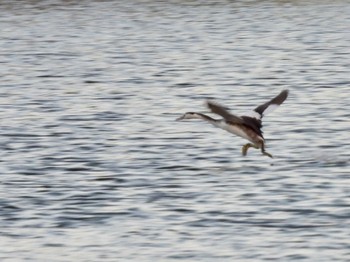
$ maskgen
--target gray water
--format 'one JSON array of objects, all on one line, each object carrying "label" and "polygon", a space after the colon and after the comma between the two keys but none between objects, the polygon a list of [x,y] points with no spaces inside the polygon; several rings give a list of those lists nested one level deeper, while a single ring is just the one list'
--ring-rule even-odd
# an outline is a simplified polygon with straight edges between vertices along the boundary
[{"label": "gray water", "polygon": [[[350,261],[350,121],[350,3],[346,1],[149,1],[0,1],[0,176],[0,258],[1,262],[24,261],[301,261]],[[185,111],[207,112],[202,102],[213,98],[241,116],[277,94],[283,89],[290,89],[290,96],[280,108],[264,118],[264,133],[267,143],[267,151],[275,156],[271,159],[252,148],[244,158],[240,148],[246,141],[200,121],[174,122]]]}]

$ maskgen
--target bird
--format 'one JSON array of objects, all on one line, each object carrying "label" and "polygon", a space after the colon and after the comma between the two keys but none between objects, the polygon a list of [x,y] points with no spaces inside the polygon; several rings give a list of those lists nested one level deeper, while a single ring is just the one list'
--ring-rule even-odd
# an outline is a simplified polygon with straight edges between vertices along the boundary
[{"label": "bird", "polygon": [[220,128],[245,139],[251,142],[242,146],[242,155],[246,156],[249,148],[252,147],[256,149],[260,149],[262,154],[271,158],[273,158],[273,156],[265,150],[265,141],[262,130],[262,118],[282,104],[288,97],[289,92],[287,89],[281,91],[279,94],[269,101],[256,107],[250,115],[237,116],[229,112],[228,108],[210,100],[206,100],[206,105],[212,113],[216,114],[222,117],[222,119],[215,119],[205,114],[194,112],[187,112],[175,120],[179,121],[189,119],[200,119],[208,122],[214,126]]}]

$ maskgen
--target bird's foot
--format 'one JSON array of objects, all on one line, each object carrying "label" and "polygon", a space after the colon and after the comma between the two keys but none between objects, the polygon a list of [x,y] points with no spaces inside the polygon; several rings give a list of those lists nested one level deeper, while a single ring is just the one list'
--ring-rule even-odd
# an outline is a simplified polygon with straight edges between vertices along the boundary
[{"label": "bird's foot", "polygon": [[[257,148],[255,149],[259,149],[259,146],[254,144],[248,143],[249,144],[245,144],[242,148],[242,155],[245,156],[247,155],[247,152],[250,147]],[[261,150],[262,154],[267,156],[271,158],[273,158],[273,156],[269,153],[265,151],[264,147],[262,147]]]},{"label": "bird's foot", "polygon": [[245,156],[247,155],[247,152],[250,147],[259,148],[255,145],[250,143],[245,144],[242,148],[242,155]]},{"label": "bird's foot", "polygon": [[242,145],[242,155],[245,156],[247,155],[247,152],[250,146],[249,142],[247,145],[246,143],[243,147]]},{"label": "bird's foot", "polygon": [[266,143],[262,142],[260,147],[261,149],[262,154],[267,156],[271,158],[273,158],[273,156],[267,152],[265,150],[265,144]]},{"label": "bird's foot", "polygon": [[273,158],[273,156],[269,153],[265,151],[262,151],[262,154],[267,156],[271,158]]}]

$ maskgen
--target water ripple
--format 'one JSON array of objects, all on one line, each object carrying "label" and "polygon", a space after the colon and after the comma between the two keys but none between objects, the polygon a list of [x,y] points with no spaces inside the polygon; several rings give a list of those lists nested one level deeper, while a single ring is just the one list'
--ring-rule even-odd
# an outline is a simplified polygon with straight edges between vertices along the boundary
[{"label": "water ripple", "polygon": [[[0,223],[1,261],[301,261],[347,261],[349,257],[349,150],[350,75],[349,68],[349,4],[342,0],[338,1],[167,1],[68,1],[60,3],[49,1],[2,1],[0,7],[1,35],[0,144]],[[272,114],[264,117],[264,132],[268,151],[275,156],[271,160],[252,148],[247,157],[241,156],[241,148],[245,141],[199,121],[175,122],[176,118],[188,110],[209,114],[203,103],[207,99],[218,100],[240,116],[268,99],[282,89],[290,89],[290,95],[285,103]]]}]

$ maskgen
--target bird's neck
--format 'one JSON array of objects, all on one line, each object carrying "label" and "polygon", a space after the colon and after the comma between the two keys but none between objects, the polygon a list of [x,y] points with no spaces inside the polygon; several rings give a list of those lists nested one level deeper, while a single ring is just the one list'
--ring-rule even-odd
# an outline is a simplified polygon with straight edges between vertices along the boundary
[{"label": "bird's neck", "polygon": [[217,126],[218,122],[220,122],[220,120],[213,119],[213,118],[204,114],[200,113],[196,113],[197,118],[200,119],[201,119],[210,123],[214,125],[215,126]]}]

